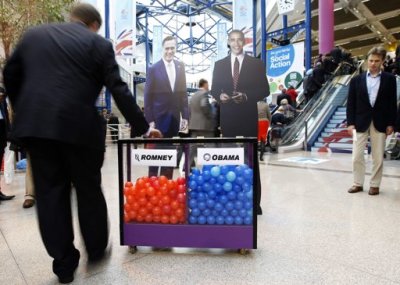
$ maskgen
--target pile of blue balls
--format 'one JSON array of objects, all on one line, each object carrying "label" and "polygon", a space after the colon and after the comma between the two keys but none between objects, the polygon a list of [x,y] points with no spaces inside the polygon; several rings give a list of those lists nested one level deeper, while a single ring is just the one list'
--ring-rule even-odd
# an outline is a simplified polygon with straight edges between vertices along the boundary
[{"label": "pile of blue balls", "polygon": [[189,178],[188,186],[189,190],[188,194],[189,200],[189,224],[228,225],[251,225],[253,222],[253,170],[246,165],[233,166],[216,166],[204,165],[202,169],[192,168],[191,174]]}]

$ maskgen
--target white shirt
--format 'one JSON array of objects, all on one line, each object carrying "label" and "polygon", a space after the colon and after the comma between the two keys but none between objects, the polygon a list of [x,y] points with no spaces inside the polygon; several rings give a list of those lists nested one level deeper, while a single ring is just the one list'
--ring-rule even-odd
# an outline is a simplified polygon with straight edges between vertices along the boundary
[{"label": "white shirt", "polygon": [[167,62],[167,61],[163,59],[166,69],[167,74],[170,82],[171,90],[174,91],[175,82],[176,78],[176,75],[175,64],[173,60],[171,62]]},{"label": "white shirt", "polygon": [[240,73],[242,65],[244,59],[244,55],[243,53],[241,54],[236,56],[232,54],[231,55],[231,63],[232,77],[234,77],[234,65],[236,57],[238,58],[239,64],[239,73]]},{"label": "white shirt", "polygon": [[379,72],[376,76],[372,76],[369,70],[367,72],[366,78],[368,94],[371,106],[374,107],[378,93],[379,88],[380,86],[381,76],[381,72]]}]

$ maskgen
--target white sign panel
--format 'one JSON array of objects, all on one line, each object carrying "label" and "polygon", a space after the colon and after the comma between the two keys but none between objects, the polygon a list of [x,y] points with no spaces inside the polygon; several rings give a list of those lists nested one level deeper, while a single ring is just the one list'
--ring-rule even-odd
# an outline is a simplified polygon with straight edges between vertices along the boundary
[{"label": "white sign panel", "polygon": [[177,164],[177,149],[170,150],[162,149],[132,149],[132,165],[145,166],[168,166],[175,167]]},{"label": "white sign panel", "polygon": [[244,148],[198,148],[197,153],[197,164],[202,165],[239,165],[244,164]]}]

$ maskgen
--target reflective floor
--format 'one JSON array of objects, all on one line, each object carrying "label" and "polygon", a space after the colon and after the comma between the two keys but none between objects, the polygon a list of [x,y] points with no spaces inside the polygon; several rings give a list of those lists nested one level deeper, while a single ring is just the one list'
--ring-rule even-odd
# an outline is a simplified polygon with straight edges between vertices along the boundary
[{"label": "reflective floor", "polygon": [[[365,192],[354,194],[346,193],[352,182],[351,167],[351,156],[347,154],[317,155],[301,152],[282,154],[266,154],[261,166],[263,188],[262,205],[264,213],[258,220],[258,249],[244,256],[232,251],[214,250],[162,249],[140,248],[136,254],[130,254],[128,248],[119,245],[118,179],[116,146],[107,147],[103,176],[104,192],[107,200],[111,225],[110,237],[112,248],[111,257],[94,267],[87,266],[87,260],[75,216],[76,245],[82,255],[75,277],[74,284],[400,284],[400,184],[399,161],[386,161],[380,196],[370,196]],[[17,195],[14,200],[0,203],[0,284],[58,284],[57,279],[51,269],[51,260],[44,248],[38,231],[35,208],[23,209],[24,189],[24,174],[16,174],[13,185],[2,185],[3,192]],[[364,187],[368,189],[368,175]]]}]

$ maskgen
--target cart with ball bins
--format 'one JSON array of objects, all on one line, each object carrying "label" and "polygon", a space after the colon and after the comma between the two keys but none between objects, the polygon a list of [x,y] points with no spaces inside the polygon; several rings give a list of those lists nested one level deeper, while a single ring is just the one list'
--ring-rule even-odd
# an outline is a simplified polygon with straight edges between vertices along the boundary
[{"label": "cart with ball bins", "polygon": [[160,248],[180,247],[238,249],[242,254],[257,247],[257,227],[256,198],[253,192],[256,181],[253,172],[257,155],[257,143],[256,138],[175,138],[170,139],[131,139],[118,141],[118,154],[120,209],[120,245],[128,245],[132,253],[136,251],[137,246],[146,246]]}]

